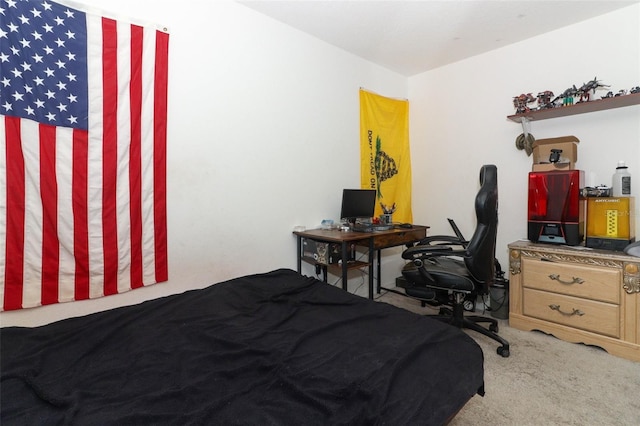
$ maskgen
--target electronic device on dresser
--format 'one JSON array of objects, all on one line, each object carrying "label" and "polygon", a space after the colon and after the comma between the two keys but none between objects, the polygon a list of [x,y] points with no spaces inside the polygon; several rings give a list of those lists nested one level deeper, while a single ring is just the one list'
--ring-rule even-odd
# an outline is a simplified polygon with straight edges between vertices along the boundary
[{"label": "electronic device on dresser", "polygon": [[376,189],[343,189],[340,219],[347,221],[350,225],[354,225],[358,220],[366,220],[368,223],[374,215],[375,209],[376,193]]},{"label": "electronic device on dresser", "polygon": [[563,171],[546,171],[530,172],[528,180],[528,239],[533,242],[541,242],[559,244],[564,244],[572,246],[578,245],[582,242],[584,235],[585,211],[585,201],[581,194],[581,189],[584,185],[584,172],[580,170],[567,170]]},{"label": "electronic device on dresser", "polygon": [[623,251],[629,245],[635,241],[635,201],[634,197],[589,197],[587,204],[587,221],[585,247],[618,251]]}]

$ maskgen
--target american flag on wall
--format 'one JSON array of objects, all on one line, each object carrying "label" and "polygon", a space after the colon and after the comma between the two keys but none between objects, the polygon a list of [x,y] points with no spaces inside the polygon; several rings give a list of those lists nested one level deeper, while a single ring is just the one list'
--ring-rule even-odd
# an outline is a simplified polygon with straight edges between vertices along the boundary
[{"label": "american flag on wall", "polygon": [[0,271],[2,310],[12,310],[67,301],[94,298],[119,293],[168,279],[166,215],[166,146],[168,33],[151,25],[136,25],[50,1],[34,0],[0,0]]}]

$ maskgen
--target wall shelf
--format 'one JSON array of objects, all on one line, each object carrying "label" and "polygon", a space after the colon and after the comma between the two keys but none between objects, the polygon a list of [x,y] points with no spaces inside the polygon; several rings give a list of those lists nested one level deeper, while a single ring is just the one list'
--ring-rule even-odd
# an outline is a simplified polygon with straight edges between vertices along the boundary
[{"label": "wall shelf", "polygon": [[640,105],[640,93],[634,93],[615,97],[579,103],[569,106],[565,106],[511,115],[507,117],[510,120],[519,123],[526,121],[535,121],[586,113],[599,111],[635,105]]}]

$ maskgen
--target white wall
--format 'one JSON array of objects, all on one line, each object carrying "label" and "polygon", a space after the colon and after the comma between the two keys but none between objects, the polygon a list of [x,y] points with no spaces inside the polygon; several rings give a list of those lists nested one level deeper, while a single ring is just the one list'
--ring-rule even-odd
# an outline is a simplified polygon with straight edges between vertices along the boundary
[{"label": "white wall", "polygon": [[[453,217],[468,236],[475,222],[472,202],[476,192],[479,165],[493,161],[499,168],[500,206],[499,258],[505,263],[506,243],[526,236],[526,176],[531,160],[513,144],[521,128],[505,118],[513,112],[511,97],[524,91],[561,90],[597,76],[618,88],[639,85],[640,10],[637,6],[407,79],[353,56],[230,1],[184,0],[178,4],[167,0],[83,0],[86,4],[165,25],[170,29],[170,69],[168,159],[169,281],[132,292],[90,301],[68,303],[0,314],[1,326],[40,324],[200,287],[237,276],[284,267],[295,268],[295,238],[290,234],[294,225],[316,226],[324,218],[337,218],[342,188],[359,185],[359,121],[358,88],[363,87],[389,97],[410,98],[414,221],[432,226],[432,233],[449,232],[445,217]],[[640,162],[640,107],[629,108],[532,123],[532,133],[538,138],[574,134],[581,139],[578,165],[597,174],[607,183],[618,159],[625,158],[635,179],[634,195],[639,196]],[[400,264],[397,249],[388,251],[383,260],[385,281],[398,275]]]},{"label": "white wall", "polygon": [[295,269],[296,242],[292,232],[294,225],[317,226],[323,218],[338,218],[342,187],[359,187],[359,88],[363,87],[387,96],[407,98],[407,79],[281,24],[237,3],[228,1],[184,0],[179,3],[167,0],[85,0],[81,2],[124,16],[138,17],[167,26],[170,31],[170,66],[168,150],[168,211],[169,281],[123,294],[87,301],[60,304],[0,314],[1,325],[33,325],[166,295],[240,276],[285,267]]},{"label": "white wall", "polygon": [[[507,120],[506,116],[513,114],[512,97],[524,93],[551,90],[557,94],[574,84],[578,86],[596,76],[615,91],[640,85],[640,5],[634,5],[608,14],[413,77],[409,79],[409,98],[411,102],[411,143],[413,171],[414,221],[432,225],[432,234],[450,233],[447,217],[454,218],[464,233],[470,237],[475,225],[473,200],[478,188],[478,171],[483,163],[497,164],[499,180],[499,226],[497,255],[504,269],[508,270],[507,243],[527,237],[527,173],[531,170],[532,158],[515,148],[515,139],[522,131],[521,125]],[[573,135],[579,138],[577,167],[593,178],[595,184],[610,184],[618,160],[626,160],[632,175],[634,197],[640,197],[640,105],[623,108],[568,117],[531,122],[530,131],[537,139]],[[639,214],[635,211],[636,229],[640,231]]]}]

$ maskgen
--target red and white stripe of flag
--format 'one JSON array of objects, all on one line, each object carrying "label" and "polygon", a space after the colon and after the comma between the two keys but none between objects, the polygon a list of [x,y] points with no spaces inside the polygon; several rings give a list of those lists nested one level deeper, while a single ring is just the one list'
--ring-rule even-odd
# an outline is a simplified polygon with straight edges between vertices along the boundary
[{"label": "red and white stripe of flag", "polygon": [[[89,54],[89,131],[52,126],[14,117],[1,116],[0,129],[0,277],[3,281],[0,291],[3,311],[68,301],[100,297],[167,280],[166,183],[166,136],[168,57],[168,34],[151,27],[141,27],[87,14]],[[100,46],[92,53],[91,46]]]}]

